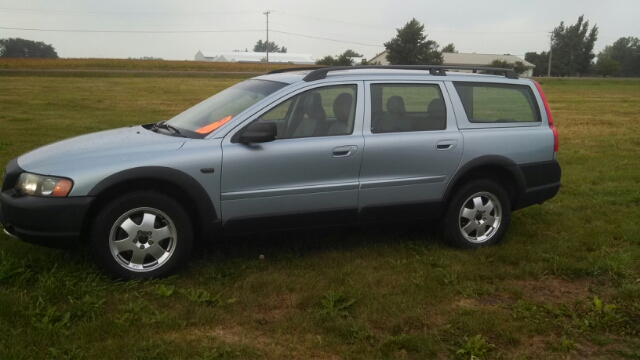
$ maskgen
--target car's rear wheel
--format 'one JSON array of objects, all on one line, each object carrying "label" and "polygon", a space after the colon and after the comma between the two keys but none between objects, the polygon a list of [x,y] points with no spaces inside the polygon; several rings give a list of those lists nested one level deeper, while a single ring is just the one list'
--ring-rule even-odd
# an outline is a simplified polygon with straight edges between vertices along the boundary
[{"label": "car's rear wheel", "polygon": [[498,182],[486,179],[479,179],[467,183],[453,196],[445,216],[445,230],[451,243],[455,246],[463,248],[476,248],[496,244],[503,238],[509,225],[511,208],[509,198],[506,192]]},{"label": "car's rear wheel", "polygon": [[127,194],[117,198],[105,206],[95,219],[91,235],[91,246],[103,269],[114,277],[123,279],[163,277],[169,274],[185,263],[192,247],[193,241],[192,225],[186,212],[179,203],[170,197],[151,191],[144,191]]}]

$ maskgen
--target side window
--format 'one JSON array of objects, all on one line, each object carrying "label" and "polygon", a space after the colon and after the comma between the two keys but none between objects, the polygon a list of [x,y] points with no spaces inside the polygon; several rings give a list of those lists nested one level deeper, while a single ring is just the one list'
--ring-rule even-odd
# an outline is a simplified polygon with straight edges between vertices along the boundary
[{"label": "side window", "polygon": [[541,121],[540,113],[533,93],[530,87],[525,85],[498,84],[482,83],[454,82],[454,85],[462,102],[469,121],[473,123],[504,123],[537,122]]},{"label": "side window", "polygon": [[402,132],[442,130],[446,129],[446,109],[442,93],[439,86],[434,84],[372,84],[371,89],[372,118],[371,127],[372,133]]},{"label": "side window", "polygon": [[353,133],[356,104],[357,85],[339,85],[313,89],[297,95],[287,100],[261,116],[257,121],[268,122],[275,122],[278,129],[277,139],[286,139],[308,137],[348,135]]},{"label": "side window", "polygon": [[276,139],[280,139],[283,135],[286,127],[286,122],[288,113],[291,108],[291,104],[293,103],[293,99],[289,99],[272,109],[268,112],[262,115],[257,121],[268,122],[274,122],[276,125],[278,130],[277,134]]}]

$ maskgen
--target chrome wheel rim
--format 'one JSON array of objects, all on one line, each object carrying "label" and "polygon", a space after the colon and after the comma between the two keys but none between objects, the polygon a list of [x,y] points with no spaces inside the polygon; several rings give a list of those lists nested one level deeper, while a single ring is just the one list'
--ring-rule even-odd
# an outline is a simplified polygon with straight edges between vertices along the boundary
[{"label": "chrome wheel rim", "polygon": [[500,202],[493,194],[486,192],[479,192],[470,196],[464,203],[459,213],[459,229],[464,238],[473,243],[482,243],[491,239],[497,232],[501,224],[502,210]]},{"label": "chrome wheel rim", "polygon": [[168,261],[174,252],[177,239],[176,227],[170,218],[162,211],[152,208],[143,207],[130,210],[118,218],[110,230],[109,243],[112,256],[120,265],[128,270],[138,272],[147,272],[158,268]]}]

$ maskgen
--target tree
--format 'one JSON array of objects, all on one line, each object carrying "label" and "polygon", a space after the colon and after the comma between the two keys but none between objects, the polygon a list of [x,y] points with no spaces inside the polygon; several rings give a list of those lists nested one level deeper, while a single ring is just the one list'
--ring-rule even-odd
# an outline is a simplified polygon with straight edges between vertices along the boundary
[{"label": "tree", "polygon": [[584,20],[584,16],[580,16],[576,24],[565,26],[563,22],[552,31],[552,71],[556,74],[562,76],[571,76],[587,74],[595,56],[593,49],[598,33],[598,28],[596,24],[589,31],[589,22]]},{"label": "tree", "polygon": [[356,53],[352,50],[348,49],[343,53],[335,57],[328,55],[316,61],[316,65],[337,66],[350,66],[354,65],[354,61],[351,57],[362,57],[362,55]]},{"label": "tree", "polygon": [[342,54],[345,55],[347,57],[354,57],[358,58],[363,57],[363,55],[356,52],[350,49],[348,49]]},{"label": "tree", "polygon": [[539,54],[536,52],[527,52],[524,57],[527,62],[531,63],[536,66],[533,70],[533,76],[548,76],[548,66],[549,56],[548,52],[542,52]]},{"label": "tree", "polygon": [[455,47],[453,43],[450,43],[448,44],[442,48],[442,53],[458,53],[458,52]]},{"label": "tree", "polygon": [[328,55],[316,61],[316,63],[317,65],[334,66],[335,59],[330,55]]},{"label": "tree", "polygon": [[600,56],[597,61],[595,66],[596,72],[606,78],[608,76],[617,76],[620,72],[620,63],[617,61],[610,58],[604,57],[600,58]]},{"label": "tree", "polygon": [[517,61],[514,63],[509,63],[508,61],[504,60],[494,59],[490,64],[491,67],[513,69],[516,74],[520,74],[524,73],[528,69],[523,62],[519,61]]},{"label": "tree", "polygon": [[7,39],[0,39],[0,57],[9,58],[59,58],[54,48],[50,45],[43,42],[35,42],[35,41],[18,38],[11,38]]},{"label": "tree", "polygon": [[640,39],[633,37],[619,38],[613,45],[608,45],[598,55],[598,64],[603,59],[610,59],[618,62],[620,67],[619,75],[625,77],[640,77]]},{"label": "tree", "polygon": [[389,63],[395,65],[435,65],[442,64],[443,60],[442,52],[438,51],[438,43],[432,40],[426,40],[427,36],[424,33],[424,26],[414,18],[404,25],[405,26],[397,30],[397,35],[389,41],[384,44],[387,52],[386,58]]},{"label": "tree", "polygon": [[382,64],[378,61],[371,61],[366,59],[362,59],[361,65],[380,65]]},{"label": "tree", "polygon": [[263,42],[262,40],[258,40],[256,44],[253,49],[254,52],[267,52],[267,48],[269,53],[285,53],[287,52],[287,48],[283,46],[284,47],[281,47],[277,45],[273,42]]}]

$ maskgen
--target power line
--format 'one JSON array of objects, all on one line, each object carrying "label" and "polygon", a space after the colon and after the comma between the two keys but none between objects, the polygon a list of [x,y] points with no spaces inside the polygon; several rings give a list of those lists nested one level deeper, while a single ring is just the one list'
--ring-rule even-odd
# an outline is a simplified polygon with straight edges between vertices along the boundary
[{"label": "power line", "polygon": [[374,40],[366,38],[355,37],[349,35],[333,33],[318,31],[308,28],[303,28],[286,24],[279,22],[275,22],[271,19],[271,24],[275,24],[279,27],[283,27],[298,31],[309,31],[317,34],[342,37],[360,41],[375,42],[379,40]]},{"label": "power line", "polygon": [[[21,9],[13,8],[0,8],[1,11],[16,12],[51,13],[66,14],[101,15],[132,15],[155,16],[205,16],[216,15],[239,14],[256,14],[259,12],[253,11],[219,12],[184,12],[180,13],[174,12],[89,12],[76,11],[54,10]],[[430,31],[425,28],[425,32],[429,34],[490,34],[511,35],[548,33],[546,30],[536,31],[462,31],[448,30]],[[376,25],[350,22],[300,15],[283,12],[274,12],[274,14],[280,14],[300,18],[309,19],[317,21],[341,24],[351,26],[356,26],[390,30],[388,29],[397,30],[393,27]]]},{"label": "power line", "polygon": [[[341,21],[307,16],[299,15],[292,14],[284,12],[273,12],[276,14],[282,14],[290,16],[302,18],[315,20],[325,22],[337,23],[354,26],[373,27],[373,28],[390,29],[396,30],[396,27],[381,26],[377,25],[348,22]],[[452,31],[448,30],[436,31],[430,31],[427,29],[425,29],[425,33],[445,33],[468,34],[518,34],[541,33],[546,33],[548,32],[543,30],[539,31],[521,31],[517,32],[513,31]]]},{"label": "power line", "polygon": [[349,25],[354,26],[370,27],[374,28],[389,29],[394,29],[395,31],[395,28],[386,26],[375,25],[369,24],[364,24],[349,22],[339,21],[337,20],[325,19],[314,17],[300,15],[292,14],[284,12],[274,12],[277,14],[281,14],[289,16],[315,20],[325,22],[337,23]]},{"label": "power line", "polygon": [[127,30],[86,30],[82,29],[78,30],[64,29],[49,29],[27,28],[0,27],[0,29],[11,30],[23,30],[27,31],[50,32],[60,32],[83,33],[157,33],[161,34],[168,33],[229,33],[252,32],[261,32],[264,30],[174,30],[163,31]]},{"label": "power line", "polygon": [[219,15],[234,14],[240,14],[253,13],[257,14],[259,12],[253,11],[245,11],[223,12],[106,12],[90,11],[86,12],[80,11],[54,10],[25,9],[11,8],[0,8],[1,11],[14,12],[48,13],[67,14],[97,15],[147,15],[151,16],[160,15],[198,15],[200,16],[221,14]]},{"label": "power line", "polygon": [[[180,27],[191,26],[194,24],[158,24],[154,25],[148,24],[120,24],[90,23],[72,23],[48,22],[26,21],[13,21],[2,21],[7,23],[28,24],[51,25],[78,26],[96,26],[119,27]],[[227,22],[216,22],[216,25],[225,24],[237,24],[237,21],[231,21]],[[253,24],[264,24],[261,20],[260,22],[243,22],[242,25]]]},{"label": "power line", "polygon": [[288,32],[273,30],[271,30],[271,32],[301,37],[308,38],[316,39],[342,43],[348,44],[352,44],[365,46],[380,47],[384,47],[383,45],[377,44],[370,44],[340,40],[327,38],[312,36],[308,35],[298,34]]},{"label": "power line", "polygon": [[[69,29],[50,29],[28,28],[0,27],[0,29],[11,30],[38,31],[36,32],[58,32],[81,33],[130,33],[159,34],[184,33],[230,33],[253,32],[261,32],[264,30],[174,30],[161,31],[143,30],[93,30],[79,29],[75,30]],[[292,33],[283,31],[274,30],[270,30],[271,32],[294,36],[341,43],[377,47],[384,47],[381,45],[347,41],[301,34]]]}]

